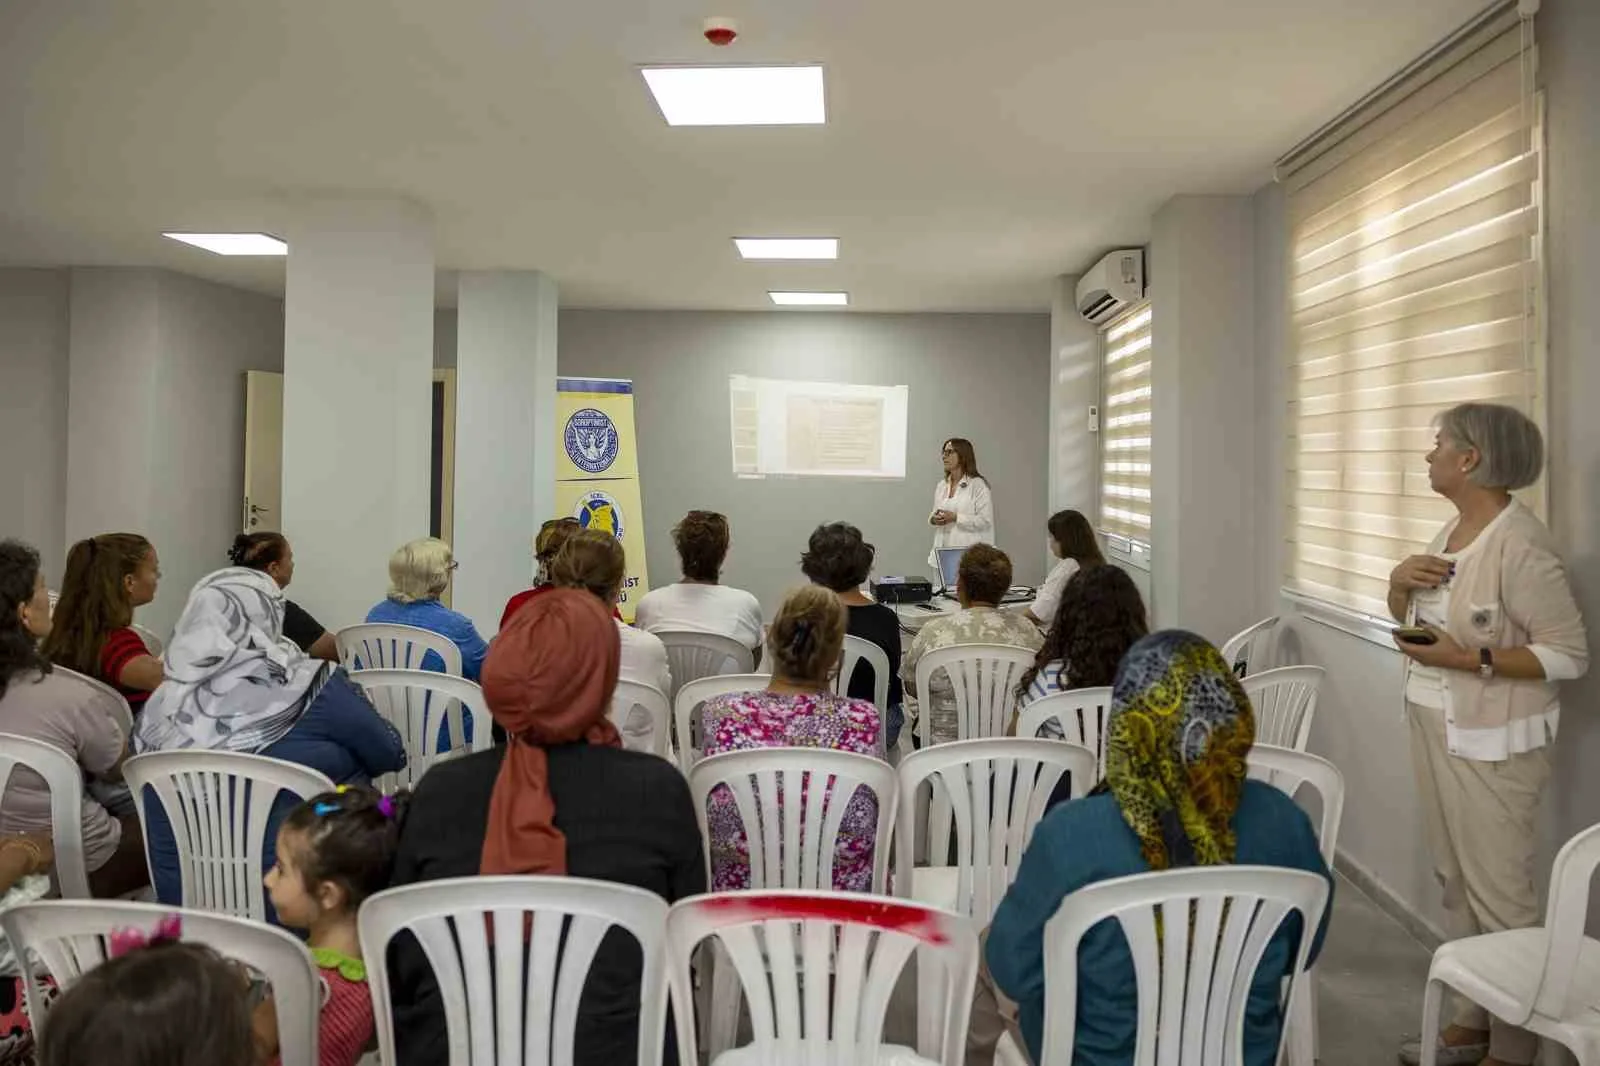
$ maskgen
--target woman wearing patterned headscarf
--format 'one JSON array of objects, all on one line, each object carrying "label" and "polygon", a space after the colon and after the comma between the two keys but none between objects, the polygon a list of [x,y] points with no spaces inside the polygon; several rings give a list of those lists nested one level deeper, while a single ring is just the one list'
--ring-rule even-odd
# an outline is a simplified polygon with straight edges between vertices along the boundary
[{"label": "woman wearing patterned headscarf", "polygon": [[[1171,630],[1150,635],[1131,647],[1117,672],[1108,722],[1106,779],[1089,797],[1057,807],[1038,826],[1012,886],[995,914],[987,939],[986,962],[997,990],[1017,1003],[1021,1034],[1034,1061],[1039,1061],[1044,1005],[1044,927],[1068,894],[1093,883],[1128,875],[1200,865],[1265,865],[1312,871],[1329,878],[1311,822],[1292,800],[1270,785],[1246,779],[1246,760],[1255,735],[1250,701],[1218,651],[1196,634]],[[1133,1060],[1137,1027],[1135,970],[1126,940],[1116,923],[1100,923],[1083,938],[1078,956],[1079,1003],[1073,1060],[1080,1066],[1121,1066]],[[1292,920],[1277,932],[1263,956],[1252,987],[1244,1028],[1245,1066],[1272,1066],[1281,1026],[1277,989],[1298,942],[1299,928]]]},{"label": "woman wearing patterned headscarf", "polygon": [[[394,885],[477,875],[522,874],[566,875],[613,881],[650,890],[670,902],[705,891],[704,853],[686,781],[671,763],[647,753],[624,750],[607,715],[619,668],[619,633],[604,604],[588,591],[557,588],[533,598],[517,611],[492,645],[481,675],[485,701],[509,743],[433,765],[414,791],[396,854]],[[636,1060],[641,956],[626,936],[607,936],[597,952],[580,1001],[573,1061],[580,1066],[603,1066]],[[431,966],[417,942],[404,937],[392,950],[390,972],[398,1045],[407,1049],[407,1062],[445,1062],[451,1056],[441,997]]]}]

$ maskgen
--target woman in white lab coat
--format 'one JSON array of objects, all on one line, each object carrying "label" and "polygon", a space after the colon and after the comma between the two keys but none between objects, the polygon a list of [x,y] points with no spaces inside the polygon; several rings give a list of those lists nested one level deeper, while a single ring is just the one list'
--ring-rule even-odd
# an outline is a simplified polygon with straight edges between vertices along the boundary
[{"label": "woman in white lab coat", "polygon": [[993,504],[989,485],[979,471],[971,442],[963,438],[946,440],[941,451],[945,475],[936,485],[933,508],[929,521],[934,528],[933,548],[927,561],[937,567],[937,549],[993,542],[994,524]]}]

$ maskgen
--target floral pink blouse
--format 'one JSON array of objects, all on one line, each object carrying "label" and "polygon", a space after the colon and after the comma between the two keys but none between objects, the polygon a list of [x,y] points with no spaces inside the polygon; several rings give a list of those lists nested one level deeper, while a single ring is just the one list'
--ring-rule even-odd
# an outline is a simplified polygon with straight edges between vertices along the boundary
[{"label": "floral pink blouse", "polygon": [[[780,694],[760,691],[725,695],[707,702],[702,709],[704,756],[765,747],[820,747],[884,758],[884,738],[878,710],[872,702],[847,698],[828,693]],[[707,819],[713,891],[751,888],[748,842],[734,796],[727,786],[718,786],[708,797]],[[876,798],[863,787],[850,799],[840,827],[834,861],[834,890],[870,892],[878,814]]]}]

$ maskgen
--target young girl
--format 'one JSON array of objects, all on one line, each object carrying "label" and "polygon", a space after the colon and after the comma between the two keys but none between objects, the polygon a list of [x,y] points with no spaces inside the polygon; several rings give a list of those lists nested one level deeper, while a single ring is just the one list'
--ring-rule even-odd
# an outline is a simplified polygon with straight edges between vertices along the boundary
[{"label": "young girl", "polygon": [[250,987],[241,969],[208,947],[179,941],[175,925],[88,972],[65,992],[50,1011],[38,1047],[39,1066],[212,1066],[251,1066],[257,1061],[251,1026]]},{"label": "young girl", "polygon": [[[407,794],[383,796],[373,790],[342,786],[335,792],[317,795],[294,809],[283,823],[277,837],[276,862],[264,882],[282,925],[307,932],[309,947],[326,987],[320,1017],[319,1066],[354,1066],[374,1039],[374,1020],[357,926],[357,910],[365,899],[388,886]],[[268,1001],[256,1009],[256,1032],[264,1052],[277,1062],[276,1014]]]}]

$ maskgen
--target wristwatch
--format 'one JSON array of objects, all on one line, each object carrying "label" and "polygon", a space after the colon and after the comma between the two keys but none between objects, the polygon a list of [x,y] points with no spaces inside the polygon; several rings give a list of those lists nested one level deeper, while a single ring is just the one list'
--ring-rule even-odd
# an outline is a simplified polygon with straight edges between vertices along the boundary
[{"label": "wristwatch", "polygon": [[1495,673],[1494,661],[1491,650],[1487,647],[1482,647],[1479,653],[1479,676],[1485,680],[1493,679]]}]

